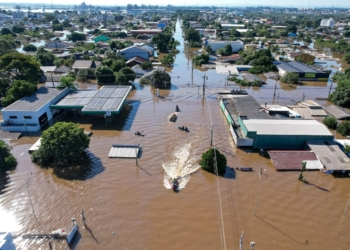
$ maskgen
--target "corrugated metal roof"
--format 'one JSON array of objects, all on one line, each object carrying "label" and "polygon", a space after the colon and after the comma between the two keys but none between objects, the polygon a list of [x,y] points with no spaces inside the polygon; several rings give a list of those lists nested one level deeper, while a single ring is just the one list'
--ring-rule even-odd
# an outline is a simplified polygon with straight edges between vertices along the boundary
[{"label": "corrugated metal roof", "polygon": [[314,120],[294,119],[246,119],[248,120],[243,120],[243,122],[249,132],[256,131],[260,135],[304,135],[325,136],[332,136],[328,129],[322,124]]},{"label": "corrugated metal roof", "polygon": [[339,107],[334,105],[329,105],[331,106],[326,106],[322,108],[328,113],[333,116],[337,119],[339,120],[348,118],[350,117],[350,113],[347,111]]},{"label": "corrugated metal roof", "polygon": [[305,73],[322,73],[322,72],[311,67],[305,64],[298,62],[294,61],[290,62],[289,62],[278,61],[274,62],[278,68],[280,68],[286,71],[286,72]]},{"label": "corrugated metal roof", "polygon": [[308,146],[314,151],[318,158],[326,168],[328,170],[350,170],[350,160],[346,155],[339,147],[335,142],[331,141],[321,141],[309,140],[311,141],[307,141]]}]

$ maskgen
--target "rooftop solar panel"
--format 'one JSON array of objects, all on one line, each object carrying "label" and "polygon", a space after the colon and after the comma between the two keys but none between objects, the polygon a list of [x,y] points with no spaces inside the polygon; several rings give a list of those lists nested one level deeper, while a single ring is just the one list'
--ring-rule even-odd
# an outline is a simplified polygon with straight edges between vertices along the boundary
[{"label": "rooftop solar panel", "polygon": [[84,106],[83,111],[92,112],[96,111],[98,113],[109,111],[115,112],[119,112],[122,103],[126,98],[126,97],[131,90],[131,87],[127,86],[105,86],[98,90],[90,90],[78,91],[71,93],[64,98],[60,102],[52,106],[62,106],[75,108],[75,106]]}]

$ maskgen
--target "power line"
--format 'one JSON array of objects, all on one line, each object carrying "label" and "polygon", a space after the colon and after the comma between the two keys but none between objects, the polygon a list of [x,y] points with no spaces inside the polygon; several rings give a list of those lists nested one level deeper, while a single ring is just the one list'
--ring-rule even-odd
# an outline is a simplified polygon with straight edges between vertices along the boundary
[{"label": "power line", "polygon": [[[220,214],[221,224],[221,230],[222,248],[225,250],[226,250],[226,244],[224,226],[223,215],[222,208],[222,204],[221,197],[219,180],[218,173],[217,161],[216,150],[215,145],[213,145],[214,151],[214,163],[216,174],[217,189],[218,193],[219,201]],[[213,125],[213,123],[210,110],[209,104],[207,101],[208,110],[211,123],[212,127]]]}]

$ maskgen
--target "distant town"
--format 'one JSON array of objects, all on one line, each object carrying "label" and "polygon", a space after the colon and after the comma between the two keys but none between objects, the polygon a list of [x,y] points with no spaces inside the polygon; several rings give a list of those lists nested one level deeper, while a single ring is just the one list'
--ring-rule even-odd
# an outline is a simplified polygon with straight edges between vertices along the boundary
[{"label": "distant town", "polygon": [[[0,249],[61,249],[65,247],[84,249],[115,249],[118,245],[125,248],[164,249],[169,243],[182,250],[192,243],[189,239],[179,242],[174,232],[181,231],[204,241],[190,249],[253,249],[261,243],[261,249],[298,249],[304,242],[312,249],[345,249],[350,244],[349,237],[350,222],[346,217],[350,200],[345,192],[350,186],[350,8],[336,7],[233,7],[126,4],[122,6],[99,6],[82,3],[78,5],[0,3],[0,103],[1,107],[0,138],[0,216],[7,219],[0,227]],[[329,232],[333,238],[342,237],[337,243],[312,233],[313,225],[309,220],[326,227],[338,228],[337,232]],[[165,243],[154,239],[152,234],[166,233]],[[301,215],[291,215],[292,211],[300,210]],[[254,230],[265,231],[267,238]],[[272,215],[266,211],[274,211],[282,216]],[[28,197],[18,206],[24,194]],[[215,231],[208,234],[207,225]],[[282,237],[285,243],[274,241]]]}]

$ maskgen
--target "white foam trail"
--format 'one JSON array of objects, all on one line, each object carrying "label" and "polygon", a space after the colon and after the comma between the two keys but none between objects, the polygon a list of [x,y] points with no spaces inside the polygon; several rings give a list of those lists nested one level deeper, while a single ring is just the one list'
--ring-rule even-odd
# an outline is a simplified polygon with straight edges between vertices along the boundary
[{"label": "white foam trail", "polygon": [[199,166],[193,152],[191,152],[191,144],[189,143],[175,150],[173,155],[173,159],[163,163],[163,167],[165,171],[164,176],[164,185],[166,189],[171,189],[171,183],[174,178],[179,178],[179,189],[184,189],[187,184],[190,180],[191,174],[198,170]]}]

